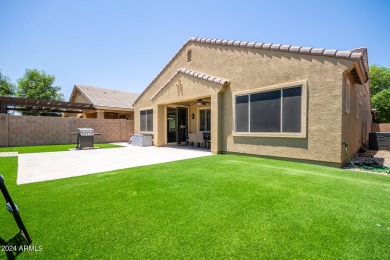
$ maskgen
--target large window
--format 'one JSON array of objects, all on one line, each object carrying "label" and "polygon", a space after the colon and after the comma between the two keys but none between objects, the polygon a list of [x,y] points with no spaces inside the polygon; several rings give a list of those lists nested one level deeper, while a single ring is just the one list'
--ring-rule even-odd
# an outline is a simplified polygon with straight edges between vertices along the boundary
[{"label": "large window", "polygon": [[235,132],[266,133],[301,133],[301,116],[302,108],[301,104],[302,90],[302,86],[297,86],[289,88],[265,92],[245,94],[246,95],[239,95],[235,97]]},{"label": "large window", "polygon": [[153,110],[151,109],[149,110],[141,110],[140,113],[140,130],[142,131],[146,131],[150,132],[153,131]]},{"label": "large window", "polygon": [[210,131],[211,127],[211,109],[200,109],[199,112],[199,131],[201,132],[206,131]]}]

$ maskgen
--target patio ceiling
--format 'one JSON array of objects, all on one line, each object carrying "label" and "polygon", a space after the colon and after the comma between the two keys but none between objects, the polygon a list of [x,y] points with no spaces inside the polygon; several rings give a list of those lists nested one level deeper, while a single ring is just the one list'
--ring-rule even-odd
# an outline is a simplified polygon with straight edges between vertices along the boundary
[{"label": "patio ceiling", "polygon": [[[172,105],[188,106],[192,105],[196,105],[198,102],[198,100],[202,100],[202,101],[207,103],[206,107],[207,105],[208,107],[211,103],[211,101],[210,97],[205,97],[207,98],[196,98],[188,101],[176,102],[172,103]],[[204,106],[206,105],[201,105],[197,104],[200,106]]]}]

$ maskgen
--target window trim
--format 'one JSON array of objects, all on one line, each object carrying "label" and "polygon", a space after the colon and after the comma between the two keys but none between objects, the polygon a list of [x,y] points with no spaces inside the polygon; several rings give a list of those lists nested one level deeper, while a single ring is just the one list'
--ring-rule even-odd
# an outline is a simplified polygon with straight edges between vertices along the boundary
[{"label": "window trim", "polygon": [[[142,133],[149,134],[153,134],[154,132],[154,108],[152,107],[149,107],[145,108],[139,109],[139,132]],[[141,128],[141,111],[146,111],[148,110],[152,110],[153,112],[153,130],[151,131],[142,131]]]},{"label": "window trim", "polygon": [[360,105],[361,107],[360,103],[361,105],[360,100],[360,96],[359,92],[356,92],[356,96],[355,115],[356,119],[358,119],[360,115]]},{"label": "window trim", "polygon": [[348,114],[350,113],[350,105],[351,101],[350,103],[351,97],[351,83],[348,77],[346,79],[346,86],[345,103],[345,113]]},{"label": "window trim", "polygon": [[203,107],[198,107],[197,110],[197,117],[198,119],[196,123],[197,123],[197,131],[198,133],[209,132],[207,131],[200,131],[200,110],[210,110],[210,133],[211,131],[211,106],[201,106]]},{"label": "window trim", "polygon": [[[273,137],[296,138],[306,138],[307,134],[307,87],[308,89],[307,79],[299,81],[291,82],[280,84],[268,86],[260,88],[249,89],[244,91],[233,92],[232,95],[233,118],[232,122],[233,136],[248,137]],[[259,93],[298,87],[299,85],[302,89],[301,96],[301,132],[264,132],[236,132],[236,97],[239,96]],[[248,115],[250,119],[250,108]],[[249,130],[250,128],[250,120],[249,122]]]}]

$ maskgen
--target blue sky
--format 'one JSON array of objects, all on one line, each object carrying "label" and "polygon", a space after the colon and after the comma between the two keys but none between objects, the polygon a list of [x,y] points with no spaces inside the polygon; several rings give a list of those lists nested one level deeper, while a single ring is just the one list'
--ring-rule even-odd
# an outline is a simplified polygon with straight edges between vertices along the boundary
[{"label": "blue sky", "polygon": [[132,92],[141,92],[155,77],[184,43],[192,36],[209,38],[287,44],[343,50],[347,50],[359,47],[367,47],[370,65],[375,64],[390,67],[390,1],[297,1],[252,1],[246,0],[202,1],[157,1],[77,0],[56,1],[0,0],[0,70],[15,82],[23,75],[26,68],[43,70],[56,76],[55,85],[61,86],[67,100],[75,84],[84,84],[122,90]]}]

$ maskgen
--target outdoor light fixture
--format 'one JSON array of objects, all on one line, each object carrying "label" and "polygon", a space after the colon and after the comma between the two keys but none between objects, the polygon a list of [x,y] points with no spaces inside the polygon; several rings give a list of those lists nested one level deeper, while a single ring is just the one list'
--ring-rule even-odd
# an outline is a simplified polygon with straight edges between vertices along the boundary
[{"label": "outdoor light fixture", "polygon": [[192,120],[193,119],[195,119],[195,114],[193,112],[191,115]]}]

